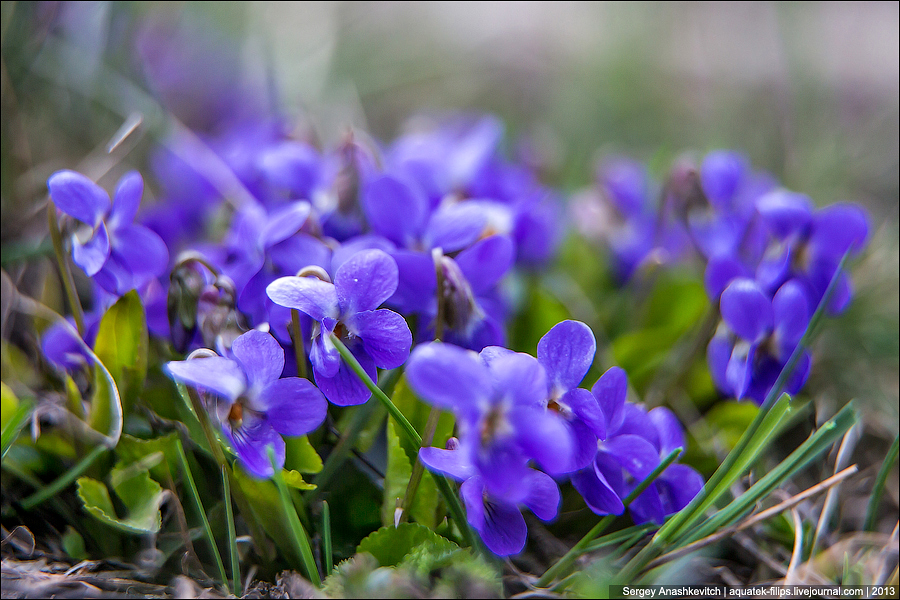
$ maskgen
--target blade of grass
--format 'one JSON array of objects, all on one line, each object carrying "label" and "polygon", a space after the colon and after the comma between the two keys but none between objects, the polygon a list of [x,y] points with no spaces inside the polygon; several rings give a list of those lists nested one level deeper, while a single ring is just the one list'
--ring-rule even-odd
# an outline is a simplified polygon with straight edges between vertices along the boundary
[{"label": "blade of grass", "polygon": [[691,527],[704,518],[704,514],[698,510],[724,479],[734,477],[733,469],[756,435],[782,391],[794,369],[811,341],[836,288],[845,264],[850,254],[849,249],[841,259],[823,296],[810,320],[804,333],[769,392],[756,416],[735,446],[699,493],[685,508],[664,524],[651,540],[622,570],[619,574],[623,581],[629,581],[653,559],[658,556],[669,539]]},{"label": "blade of grass", "polygon": [[322,535],[323,543],[324,565],[323,565],[326,577],[330,576],[333,568],[333,556],[331,530],[330,508],[326,500],[322,502]]},{"label": "blade of grass", "polygon": [[230,555],[232,582],[232,593],[237,596],[241,596],[241,584],[239,558],[236,537],[229,476],[227,468],[223,465],[221,468],[226,516],[226,529],[228,537],[228,544]]},{"label": "blade of grass", "polygon": [[222,559],[217,546],[207,515],[203,506],[190,469],[187,458],[180,440],[176,439],[175,445],[180,461],[187,486],[196,508],[201,518],[205,536],[212,550],[223,587],[228,588],[228,580]]},{"label": "blade of grass", "polygon": [[[605,531],[618,515],[606,515],[577,543],[561,558],[544,573],[535,584],[536,587],[546,587],[556,579],[567,574],[577,558],[586,551],[594,540]],[[629,493],[623,501],[625,508],[646,489],[670,465],[677,459],[683,449],[676,448],[665,457],[656,468]]]},{"label": "blade of grass", "polygon": [[731,487],[745,474],[781,431],[784,425],[788,422],[792,412],[791,399],[787,394],[783,394],[778,402],[774,404],[765,416],[754,437],[748,442],[743,453],[734,461],[733,466],[696,509],[697,514],[705,515],[710,508],[723,497],[730,492]]},{"label": "blade of grass", "polygon": [[270,462],[274,469],[273,479],[278,490],[282,506],[288,520],[292,543],[301,559],[308,578],[317,588],[321,586],[321,581],[307,535],[300,521],[283,478],[281,469],[276,462],[273,448],[267,447]]},{"label": "blade of grass", "polygon": [[[417,448],[422,448],[422,438],[402,413],[391,400],[371,379],[350,351],[337,336],[331,334],[331,340],[343,359],[370,390],[373,394],[385,407],[398,424],[411,443]],[[434,478],[438,488],[448,507],[452,516],[469,545],[474,548],[480,548],[466,518],[458,497],[447,478],[434,473]]]},{"label": "blade of grass", "polygon": [[110,449],[102,445],[98,445],[93,448],[89,454],[58,478],[48,485],[42,488],[21,502],[21,505],[24,509],[29,510],[60,493],[70,485],[83,473],[103,454]]},{"label": "blade of grass", "polygon": [[764,498],[776,488],[802,469],[844,435],[857,421],[854,402],[850,402],[830,420],[824,424],[799,447],[777,466],[726,507],[694,529],[689,531],[675,542],[682,544],[689,543],[712,534],[721,527],[728,527],[747,514],[758,501]]},{"label": "blade of grass", "polygon": [[5,458],[9,449],[21,431],[27,423],[31,416],[33,407],[31,403],[26,401],[21,401],[0,435],[0,445],[2,445],[2,455],[0,455],[0,461]]},{"label": "blade of grass", "polygon": [[898,445],[900,445],[900,436],[895,436],[892,444],[878,472],[868,504],[866,514],[864,528],[865,531],[874,531],[878,508],[888,476],[894,463],[898,455]]},{"label": "blade of grass", "polygon": [[659,527],[652,523],[647,523],[640,525],[635,525],[600,537],[596,539],[589,545],[585,547],[584,553],[589,553],[621,542],[629,539],[634,535],[639,534],[645,534]]}]

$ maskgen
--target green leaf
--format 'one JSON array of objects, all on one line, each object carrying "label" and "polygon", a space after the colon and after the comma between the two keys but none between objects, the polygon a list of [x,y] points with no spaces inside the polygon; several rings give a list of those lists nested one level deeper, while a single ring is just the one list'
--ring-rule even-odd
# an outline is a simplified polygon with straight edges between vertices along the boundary
[{"label": "green leaf", "polygon": [[29,421],[32,413],[32,403],[24,401],[20,402],[10,388],[2,383],[2,434],[0,434],[0,445],[2,445],[2,454],[0,454],[0,458],[5,458],[7,452],[21,431]]},{"label": "green leaf", "polygon": [[[307,436],[301,436],[299,437],[291,437],[285,438],[286,450],[285,469],[296,471],[299,473],[316,474],[322,471],[323,465],[322,460],[310,443]],[[291,485],[289,481],[287,485]]]},{"label": "green leaf", "polygon": [[[717,433],[716,438],[729,451],[734,448],[743,433],[754,419],[759,410],[758,406],[751,402],[727,401],[718,403],[706,415],[706,419],[711,429]],[[707,441],[713,444],[713,439]]]},{"label": "green leaf", "polygon": [[629,373],[629,379],[638,391],[643,391],[657,369],[662,365],[673,346],[701,320],[708,309],[709,303],[701,281],[691,278],[685,278],[678,275],[663,274],[654,289],[646,307],[640,328],[617,337],[612,344],[612,351],[617,364]]},{"label": "green leaf", "polygon": [[387,424],[386,434],[387,456],[387,466],[384,481],[384,497],[381,512],[382,526],[392,526],[395,521],[395,512],[403,500],[412,472],[412,468],[409,460],[401,445],[400,439],[393,422],[389,420]]},{"label": "green leaf", "polygon": [[12,389],[4,383],[0,381],[0,426],[5,428],[17,410],[19,405],[19,401]]},{"label": "green leaf", "polygon": [[455,543],[435,533],[423,525],[416,523],[404,523],[397,527],[383,527],[362,540],[357,548],[357,552],[368,552],[376,558],[381,566],[394,566],[398,564],[415,549],[423,547],[435,554],[445,553],[459,548]]},{"label": "green leaf", "polygon": [[82,536],[71,526],[67,526],[65,532],[61,538],[62,547],[66,554],[76,560],[84,560],[88,558],[84,540]]},{"label": "green leaf", "polygon": [[790,420],[790,418],[798,409],[791,405],[791,397],[784,393],[766,415],[760,427],[743,452],[733,464],[731,468],[711,491],[707,498],[700,504],[693,517],[688,523],[683,526],[685,530],[702,525],[706,520],[706,511],[716,503],[721,498],[730,492],[731,487],[749,470],[763,452],[769,448],[773,440]]},{"label": "green leaf", "polygon": [[[711,517],[700,520],[695,529],[687,531],[678,541],[682,543],[689,543],[713,533],[718,529],[731,525],[748,513],[756,503],[768,496],[775,489],[808,465],[811,461],[837,441],[857,422],[858,417],[852,400],[831,419],[825,423],[785,459],[726,507]],[[778,407],[777,403],[772,409],[774,413]],[[766,427],[765,420],[761,429]],[[747,451],[753,451],[750,446]]]},{"label": "green leaf", "polygon": [[[416,521],[434,530],[444,516],[439,505],[439,490],[432,474],[426,469],[422,476],[410,509],[410,516]],[[393,397],[394,402],[421,435],[425,433],[426,425],[431,408],[416,397],[403,377],[397,384]],[[455,422],[452,413],[445,411],[440,414],[431,446],[443,448],[452,434]],[[418,449],[408,444],[394,427],[393,431],[408,460],[409,471],[402,473],[398,471],[396,475],[404,479],[402,490],[398,490],[399,498],[403,498],[412,470],[412,466],[418,458]],[[389,485],[388,480],[389,474],[386,474],[385,489],[385,504],[382,510],[383,525],[393,525],[393,506],[388,507],[389,501],[387,494]],[[391,443],[389,439],[388,444],[388,470],[391,470]],[[386,520],[388,508],[391,516]],[[401,463],[398,455],[396,462]]]},{"label": "green leaf", "polygon": [[317,485],[305,482],[301,474],[295,470],[283,470],[282,474],[285,484],[296,489],[303,490],[311,490],[316,489]]},{"label": "green leaf", "polygon": [[254,515],[256,522],[260,524],[279,549],[287,558],[289,563],[298,567],[304,563],[302,558],[291,542],[288,534],[291,530],[291,526],[285,513],[277,487],[271,480],[263,480],[254,478],[246,473],[239,465],[235,464],[233,471],[233,479],[235,484],[244,495]]},{"label": "green leaf", "polygon": [[143,386],[147,370],[147,360],[149,340],[144,309],[137,291],[133,290],[120,298],[106,313],[100,323],[94,347],[94,351],[110,372],[125,403],[130,405]]},{"label": "green leaf", "polygon": [[154,453],[162,453],[164,460],[149,467],[151,476],[158,481],[165,481],[168,476],[177,471],[179,460],[176,447],[177,432],[172,432],[167,435],[151,439],[140,439],[127,434],[123,434],[116,448],[116,452],[121,461],[125,465],[137,462]]},{"label": "green leaf", "polygon": [[126,509],[126,517],[117,517],[108,489],[104,483],[87,477],[82,477],[77,480],[78,494],[86,510],[99,520],[119,530],[135,534],[157,533],[161,524],[160,506],[165,498],[165,493],[159,484],[149,477],[149,473],[145,470],[133,472],[116,468],[111,475],[114,480],[113,487]]}]

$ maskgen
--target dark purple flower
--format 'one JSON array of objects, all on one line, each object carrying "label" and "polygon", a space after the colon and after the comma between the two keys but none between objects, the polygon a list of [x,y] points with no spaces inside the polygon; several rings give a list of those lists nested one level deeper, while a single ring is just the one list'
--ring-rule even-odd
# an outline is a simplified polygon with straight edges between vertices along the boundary
[{"label": "dark purple flower", "polygon": [[391,369],[402,365],[408,357],[412,339],[408,326],[402,316],[390,310],[377,308],[396,291],[398,278],[396,262],[381,250],[365,250],[354,255],[337,269],[333,283],[313,277],[284,277],[276,280],[266,288],[266,293],[275,304],[296,309],[310,316],[315,322],[309,355],[317,385],[331,402],[343,406],[365,403],[370,394],[367,387],[341,358],[329,335],[335,334],[346,345],[372,379],[377,377],[376,367]]},{"label": "dark purple flower", "polygon": [[168,251],[165,244],[157,234],[143,226],[133,224],[143,192],[143,180],[138,172],[131,172],[122,177],[117,186],[114,203],[105,191],[85,176],[73,171],[63,170],[49,177],[48,184],[52,198],[58,209],[77,220],[80,224],[72,236],[73,260],[104,289],[119,296],[132,289],[140,288],[164,271],[168,263]]},{"label": "dark purple flower", "polygon": [[[708,360],[713,379],[718,388],[740,399],[749,396],[761,405],[805,331],[810,319],[809,304],[804,286],[796,280],[789,281],[779,288],[774,297],[770,299],[757,282],[747,278],[736,278],[721,294],[720,306],[723,322],[708,348]],[[786,387],[788,393],[797,393],[809,374],[811,359],[806,351]]]},{"label": "dark purple flower", "polygon": [[[810,313],[814,312],[836,272],[839,264],[845,253],[858,254],[864,247],[868,237],[869,226],[867,214],[857,204],[841,203],[814,211],[811,200],[804,195],[778,189],[760,199],[756,207],[773,241],[756,270],[756,277],[760,284],[771,295],[790,279],[797,279],[805,289]],[[828,306],[830,313],[837,314],[844,310],[852,297],[849,276],[841,272],[835,293]]]},{"label": "dark purple flower", "polygon": [[[684,438],[680,423],[668,409],[657,408],[647,412],[641,407],[627,402],[627,377],[619,367],[612,367],[594,385],[592,393],[600,406],[606,431],[597,444],[597,452],[591,465],[573,474],[570,479],[590,508],[597,514],[622,514],[624,509],[623,499],[660,464],[662,458],[678,447],[684,447]],[[635,521],[639,523],[651,520],[661,523],[664,517],[681,509],[696,495],[703,483],[699,473],[684,465],[672,464],[629,507]]]},{"label": "dark purple flower", "polygon": [[285,443],[281,436],[300,436],[314,430],[323,422],[327,409],[327,403],[321,392],[307,380],[295,377],[280,378],[284,365],[284,350],[271,335],[253,329],[233,341],[230,357],[212,356],[169,362],[166,368],[172,379],[200,389],[210,412],[217,417],[225,436],[234,449],[241,464],[253,475],[262,478],[271,477],[274,472],[268,454],[268,448],[273,448],[279,469],[285,462]]}]

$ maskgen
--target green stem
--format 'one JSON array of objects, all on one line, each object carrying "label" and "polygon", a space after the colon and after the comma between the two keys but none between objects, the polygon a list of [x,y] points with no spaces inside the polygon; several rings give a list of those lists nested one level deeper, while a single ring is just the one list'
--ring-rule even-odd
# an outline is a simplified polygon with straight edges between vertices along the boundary
[{"label": "green stem", "polygon": [[207,515],[203,506],[180,439],[176,439],[175,445],[181,464],[188,488],[194,501],[197,510],[201,518],[205,535],[212,550],[223,587],[228,588],[228,580],[223,562],[216,543]]},{"label": "green stem", "polygon": [[[366,403],[357,407],[347,427],[334,446],[325,461],[323,468],[313,481],[317,487],[304,496],[309,504],[313,502],[324,489],[333,476],[346,459],[358,436],[368,422],[373,412],[379,405],[372,403]],[[395,382],[395,377],[399,377],[399,368],[388,373],[381,387],[390,390]]]},{"label": "green stem", "polygon": [[231,498],[229,475],[227,467],[223,465],[221,469],[223,485],[223,492],[226,514],[226,526],[230,555],[232,582],[231,591],[236,596],[240,596],[241,585],[240,580],[240,571],[239,558],[236,540],[234,516]]},{"label": "green stem", "polygon": [[326,577],[330,575],[333,569],[333,556],[331,532],[331,528],[330,509],[327,501],[323,501],[322,506],[322,531],[324,562],[324,573]]},{"label": "green stem", "polygon": [[895,436],[894,440],[878,472],[869,502],[867,508],[864,527],[864,531],[874,531],[878,508],[885,485],[892,466],[898,455],[898,444],[900,444],[900,436]]},{"label": "green stem", "polygon": [[[536,587],[546,587],[556,579],[567,573],[578,557],[589,549],[593,541],[604,532],[615,519],[617,515],[606,515],[571,549],[551,567],[545,573],[536,583]],[[665,469],[675,461],[683,450],[682,448],[676,448],[665,457],[656,468],[629,493],[623,501],[625,508],[654,482]]]},{"label": "green stem", "polygon": [[[176,381],[176,386],[180,394],[199,423],[210,452],[218,465],[227,469],[230,477],[234,477],[230,467],[216,435],[213,430],[207,411],[203,406],[195,390]],[[265,542],[265,535],[261,527],[255,519],[249,503],[238,485],[231,480],[230,485],[232,496],[248,526],[255,545],[260,555],[267,560],[272,560],[271,552],[267,550]]]},{"label": "green stem", "polygon": [[294,351],[298,374],[300,378],[308,379],[308,375],[305,352],[303,337],[300,322],[299,311],[296,309],[291,309],[291,323]]},{"label": "green stem", "polygon": [[[424,471],[424,466],[417,455],[407,487],[401,505],[401,512],[399,522],[405,522],[407,519]],[[423,441],[423,446],[429,446],[432,444],[436,428],[442,411],[437,407],[432,407],[429,414],[426,424]]]},{"label": "green stem", "polygon": [[22,501],[21,505],[24,509],[29,510],[58,494],[70,485],[96,461],[100,456],[110,449],[104,445],[94,446],[90,453],[64,474],[50,484],[40,489],[35,493]]},{"label": "green stem", "polygon": [[55,204],[51,199],[48,203],[48,226],[62,282],[79,335],[83,338],[86,330],[83,310],[75,289],[74,279],[65,252],[61,233],[59,229]]},{"label": "green stem", "polygon": [[270,461],[274,470],[273,479],[279,492],[279,496],[289,524],[292,542],[301,559],[308,578],[317,588],[321,586],[321,581],[306,532],[301,524],[287,488],[282,476],[282,470],[278,465],[275,458],[274,450],[271,446],[267,448]]},{"label": "green stem", "polygon": [[[385,407],[398,424],[410,443],[417,448],[422,448],[422,438],[402,413],[387,396],[371,379],[350,351],[336,335],[330,334],[333,343],[343,359],[376,397]],[[475,537],[465,517],[465,513],[455,492],[446,477],[435,474],[434,478],[441,494],[466,541],[472,547],[478,547]]]}]

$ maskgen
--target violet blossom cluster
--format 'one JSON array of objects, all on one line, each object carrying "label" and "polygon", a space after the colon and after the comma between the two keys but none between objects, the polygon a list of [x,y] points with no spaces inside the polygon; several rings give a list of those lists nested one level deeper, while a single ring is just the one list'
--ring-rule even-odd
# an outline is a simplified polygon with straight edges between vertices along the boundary
[{"label": "violet blossom cluster", "polygon": [[[596,346],[593,334],[584,323],[563,320],[540,340],[537,357],[491,345],[479,353],[436,341],[417,346],[407,364],[407,378],[415,393],[431,405],[454,412],[459,436],[451,440],[446,449],[428,447],[420,449],[419,458],[427,468],[462,482],[460,489],[469,522],[492,552],[502,556],[520,553],[526,542],[527,528],[519,506],[527,508],[543,521],[556,518],[561,498],[556,479],[569,478],[596,514],[622,514],[626,508],[622,500],[674,450],[685,446],[682,427],[670,410],[659,407],[648,412],[641,406],[626,402],[626,375],[615,366],[597,381],[590,391],[578,387],[593,362]],[[630,506],[635,522],[663,522],[664,518],[686,506],[703,485],[702,477],[688,466],[673,463]]]},{"label": "violet blossom cluster", "polygon": [[[287,136],[279,122],[263,117],[225,123],[217,130],[171,138],[151,161],[158,178],[157,203],[137,216],[144,180],[133,172],[119,182],[114,203],[99,185],[72,170],[55,173],[48,182],[53,201],[71,219],[63,222],[73,260],[95,284],[95,309],[87,318],[92,336],[103,310],[128,291],[137,290],[146,309],[149,329],[184,354],[206,347],[218,357],[169,362],[168,371],[173,378],[198,389],[243,465],[256,476],[271,473],[262,449],[271,445],[279,462],[284,462],[280,434],[300,435],[298,426],[281,432],[276,423],[292,420],[288,406],[268,398],[264,384],[285,387],[303,367],[282,358],[295,344],[311,367],[316,392],[340,407],[363,403],[371,394],[338,353],[333,338],[345,344],[371,379],[377,379],[377,368],[392,369],[404,365],[414,341],[440,338],[476,350],[505,342],[505,321],[511,308],[499,284],[513,269],[535,267],[549,260],[560,235],[557,194],[540,183],[529,168],[505,158],[500,149],[503,127],[491,116],[462,116],[403,136],[388,145],[349,135],[337,148],[325,149]],[[77,369],[89,361],[67,331],[52,327],[42,340],[47,358],[60,369]],[[252,370],[261,363],[240,350],[250,335],[272,360],[260,384]],[[293,339],[292,310],[298,314],[301,339]]]},{"label": "violet blossom cluster", "polygon": [[[772,176],[754,170],[744,156],[734,151],[713,151],[705,156],[698,167],[684,161],[675,166],[664,185],[655,184],[644,165],[622,158],[607,161],[599,168],[596,188],[576,199],[574,209],[585,236],[604,239],[611,253],[613,271],[623,283],[650,263],[675,263],[697,254],[705,264],[704,282],[710,300],[720,308],[721,322],[708,347],[707,358],[713,380],[720,392],[739,399],[750,398],[761,405],[793,353],[833,278],[836,286],[826,308],[830,314],[840,314],[852,299],[852,287],[848,274],[836,271],[845,253],[856,255],[864,248],[868,235],[868,217],[861,207],[847,202],[816,209],[808,196],[781,188]],[[792,394],[800,390],[808,377],[813,357],[805,350],[784,388]]]}]

